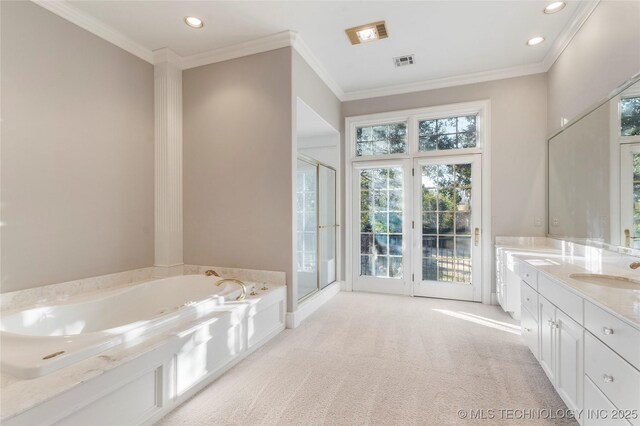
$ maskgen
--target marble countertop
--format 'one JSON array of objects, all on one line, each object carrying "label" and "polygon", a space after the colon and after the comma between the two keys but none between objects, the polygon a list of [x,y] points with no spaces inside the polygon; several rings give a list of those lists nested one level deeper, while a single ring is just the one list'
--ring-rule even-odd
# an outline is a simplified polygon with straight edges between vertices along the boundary
[{"label": "marble countertop", "polygon": [[640,270],[633,270],[629,268],[629,263],[640,260],[631,256],[583,246],[579,247],[565,247],[552,241],[503,241],[495,247],[512,252],[514,258],[527,262],[543,274],[564,286],[569,290],[603,309],[637,329],[640,330],[640,285],[635,289],[621,289],[591,284],[571,278],[571,274],[598,274],[618,276],[640,280]]}]

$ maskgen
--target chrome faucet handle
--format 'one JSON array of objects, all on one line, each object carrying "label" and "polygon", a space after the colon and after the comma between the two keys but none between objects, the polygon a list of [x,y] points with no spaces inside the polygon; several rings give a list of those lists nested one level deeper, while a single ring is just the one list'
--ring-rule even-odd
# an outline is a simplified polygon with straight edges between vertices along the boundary
[{"label": "chrome faucet handle", "polygon": [[206,272],[205,270],[205,275],[208,276],[213,276],[220,277],[220,276],[216,271],[212,270],[207,270]]}]

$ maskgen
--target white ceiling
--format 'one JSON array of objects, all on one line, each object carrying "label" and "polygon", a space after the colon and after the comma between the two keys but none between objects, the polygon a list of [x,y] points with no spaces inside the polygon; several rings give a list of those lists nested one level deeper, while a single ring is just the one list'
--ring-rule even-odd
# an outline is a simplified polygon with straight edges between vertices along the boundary
[{"label": "white ceiling", "polygon": [[[94,18],[149,50],[168,47],[181,56],[188,56],[252,40],[286,30],[296,30],[322,66],[344,92],[349,93],[478,73],[485,73],[506,69],[521,69],[542,63],[558,39],[566,36],[567,31],[584,8],[584,2],[570,1],[562,12],[546,16],[541,10],[551,1],[377,1],[373,2],[355,1],[152,1],[72,1],[66,2],[80,12]],[[386,20],[389,33],[389,39],[352,46],[345,35],[344,29],[380,20]],[[400,68],[393,67],[392,57],[415,54],[416,65]],[[184,16],[198,16],[205,21],[205,28],[198,30],[187,27],[182,20]],[[546,37],[545,43],[534,47],[525,46],[526,41],[537,34]]]}]

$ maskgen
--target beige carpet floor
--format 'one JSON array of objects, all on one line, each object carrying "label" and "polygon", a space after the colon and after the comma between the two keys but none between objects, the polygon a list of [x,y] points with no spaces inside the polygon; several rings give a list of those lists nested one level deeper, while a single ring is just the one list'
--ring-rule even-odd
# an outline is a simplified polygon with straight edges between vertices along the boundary
[{"label": "beige carpet floor", "polygon": [[[286,330],[160,421],[159,425],[438,425],[498,423],[503,424],[577,424],[574,420],[558,419],[517,420],[521,412],[499,410],[525,410],[533,417],[542,409],[553,412],[567,409],[521,338],[517,323],[497,307],[465,302],[360,293],[340,293],[295,330]],[[487,420],[461,420],[457,410],[478,410]]]}]

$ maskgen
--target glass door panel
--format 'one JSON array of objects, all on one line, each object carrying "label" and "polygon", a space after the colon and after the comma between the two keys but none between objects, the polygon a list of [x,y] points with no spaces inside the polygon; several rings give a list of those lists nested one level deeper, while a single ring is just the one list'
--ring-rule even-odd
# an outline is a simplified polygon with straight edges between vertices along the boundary
[{"label": "glass door panel", "polygon": [[382,166],[364,167],[355,170],[356,175],[354,192],[357,202],[354,211],[356,221],[354,242],[356,246],[354,252],[357,257],[354,264],[354,289],[366,291],[378,291],[403,294],[407,292],[406,280],[407,262],[405,254],[408,232],[406,224],[405,192],[406,180],[411,174],[406,172],[406,164]]},{"label": "glass door panel", "polygon": [[414,178],[416,220],[415,237],[421,248],[415,255],[415,265],[419,269],[415,275],[414,294],[420,296],[438,297],[467,300],[480,300],[480,260],[479,229],[481,217],[480,183],[480,155],[416,160]]},{"label": "glass door panel", "polygon": [[297,292],[298,300],[303,299],[318,290],[318,232],[317,191],[318,187],[317,174],[317,166],[306,161],[298,159],[297,164],[296,191],[297,231]]},{"label": "glass door panel", "polygon": [[622,241],[625,246],[636,249],[640,249],[640,144],[635,143],[621,145],[620,166],[620,176],[621,192],[620,196],[621,226],[623,230]]},{"label": "glass door panel", "polygon": [[323,165],[319,165],[319,224],[318,228],[320,261],[319,277],[320,281],[319,284],[321,289],[332,283],[336,280],[336,235],[337,231],[336,212],[336,171]]}]

